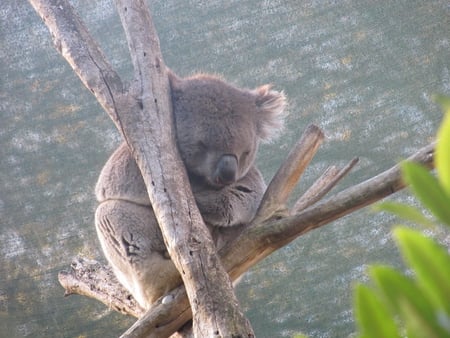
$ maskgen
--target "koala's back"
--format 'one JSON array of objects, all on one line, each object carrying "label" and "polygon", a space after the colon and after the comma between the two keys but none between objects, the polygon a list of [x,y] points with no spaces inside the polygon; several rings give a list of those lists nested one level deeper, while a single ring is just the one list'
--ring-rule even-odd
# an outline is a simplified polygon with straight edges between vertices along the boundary
[{"label": "koala's back", "polygon": [[146,206],[150,206],[147,190],[140,171],[125,142],[123,142],[108,160],[102,170],[96,185],[95,192],[97,200],[101,202],[108,200],[124,200]]}]

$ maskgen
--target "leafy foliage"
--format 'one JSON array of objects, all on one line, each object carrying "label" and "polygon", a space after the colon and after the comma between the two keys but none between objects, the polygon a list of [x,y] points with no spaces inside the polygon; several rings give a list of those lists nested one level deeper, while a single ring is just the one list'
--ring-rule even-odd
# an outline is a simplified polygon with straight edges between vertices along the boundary
[{"label": "leafy foliage", "polygon": [[450,97],[437,96],[437,99],[441,104],[445,112],[444,120],[438,132],[438,137],[439,141],[436,148],[436,168],[440,182],[449,196],[450,194],[450,129]]},{"label": "leafy foliage", "polygon": [[[390,267],[382,266],[372,266],[369,272],[373,286],[368,286],[360,284],[355,287],[355,312],[361,336],[365,338],[395,337],[421,338],[426,337],[435,338],[450,337],[450,256],[447,249],[417,231],[403,227],[399,227],[394,230],[394,237],[406,264],[412,270],[412,275],[405,275]],[[450,226],[450,98],[437,97],[445,112],[444,120],[439,130],[435,156],[437,177],[430,174],[427,169],[416,164],[407,162],[402,165],[403,178],[426,209],[440,222]],[[395,214],[407,220],[426,226],[436,224],[436,222],[423,215],[418,209],[399,203],[386,202],[380,204],[378,208]]]}]

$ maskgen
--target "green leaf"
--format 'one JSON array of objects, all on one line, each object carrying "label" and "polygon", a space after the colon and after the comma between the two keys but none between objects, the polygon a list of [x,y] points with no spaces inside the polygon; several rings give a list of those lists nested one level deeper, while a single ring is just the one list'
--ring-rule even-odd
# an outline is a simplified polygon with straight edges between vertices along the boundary
[{"label": "green leaf", "polygon": [[379,298],[375,292],[366,286],[358,284],[355,290],[355,306],[356,316],[362,337],[367,338],[376,338],[385,337],[400,338],[399,334],[392,316],[391,315],[383,302]]},{"label": "green leaf", "polygon": [[406,329],[408,338],[420,338],[424,337],[431,338],[439,338],[448,337],[448,334],[438,321],[438,311],[428,300],[424,295],[423,290],[414,283],[414,281],[389,267],[377,266],[370,270],[372,277],[383,296],[383,301],[387,303],[393,314],[397,316]]},{"label": "green leaf", "polygon": [[440,182],[449,196],[450,196],[450,98],[441,96],[438,97],[438,101],[441,105],[444,111],[444,119],[439,129],[437,136],[438,142],[436,146],[435,160],[436,168]]},{"label": "green leaf", "polygon": [[450,225],[450,198],[439,184],[438,180],[434,176],[430,174],[428,170],[420,165],[412,162],[402,162],[402,171],[404,180],[411,185],[411,188],[414,193],[427,208],[443,223]]},{"label": "green leaf", "polygon": [[398,228],[394,230],[394,235],[405,259],[409,265],[413,268],[416,274],[417,280],[423,290],[436,307],[444,309],[446,313],[450,316],[450,256],[445,249],[433,241],[414,230],[405,228]]},{"label": "green leaf", "polygon": [[449,109],[450,109],[450,97],[448,96],[438,94],[433,96],[433,98],[442,106],[444,110]]},{"label": "green leaf", "polygon": [[417,208],[401,203],[386,201],[385,202],[377,203],[374,207],[375,210],[388,212],[396,215],[406,220],[428,227],[434,226],[433,222],[423,215]]}]

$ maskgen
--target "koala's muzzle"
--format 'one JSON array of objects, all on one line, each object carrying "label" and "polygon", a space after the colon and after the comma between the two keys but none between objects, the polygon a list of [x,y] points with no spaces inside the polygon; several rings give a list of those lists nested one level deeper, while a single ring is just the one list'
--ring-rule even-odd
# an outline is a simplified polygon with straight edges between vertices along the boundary
[{"label": "koala's muzzle", "polygon": [[236,156],[232,155],[223,155],[218,162],[216,168],[214,175],[214,179],[215,183],[222,186],[231,184],[236,181],[238,166],[238,162]]}]

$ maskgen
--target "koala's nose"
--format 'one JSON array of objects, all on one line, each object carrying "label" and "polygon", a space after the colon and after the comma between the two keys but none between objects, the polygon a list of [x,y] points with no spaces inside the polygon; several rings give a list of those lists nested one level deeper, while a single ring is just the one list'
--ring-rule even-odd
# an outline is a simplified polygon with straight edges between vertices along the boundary
[{"label": "koala's nose", "polygon": [[237,174],[238,164],[236,156],[232,155],[223,155],[220,159],[217,164],[215,178],[216,183],[220,185],[228,185],[234,183],[236,179]]}]

